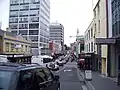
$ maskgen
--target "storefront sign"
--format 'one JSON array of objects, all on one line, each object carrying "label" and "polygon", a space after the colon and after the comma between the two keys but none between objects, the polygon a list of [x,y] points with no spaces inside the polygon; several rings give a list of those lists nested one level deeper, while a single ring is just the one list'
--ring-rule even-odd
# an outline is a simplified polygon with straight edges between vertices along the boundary
[{"label": "storefront sign", "polygon": [[107,38],[96,38],[95,41],[96,44],[115,44],[116,42],[116,40],[115,39]]}]

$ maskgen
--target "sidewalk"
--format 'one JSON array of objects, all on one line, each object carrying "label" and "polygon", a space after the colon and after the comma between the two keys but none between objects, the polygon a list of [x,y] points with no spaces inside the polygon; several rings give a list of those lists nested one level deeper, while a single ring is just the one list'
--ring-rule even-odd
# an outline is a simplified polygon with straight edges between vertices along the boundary
[{"label": "sidewalk", "polygon": [[[117,86],[117,83],[114,81],[106,77],[101,75],[100,73],[96,72],[92,72],[92,81],[86,81],[87,85],[92,89],[90,90],[120,90],[120,86]],[[84,78],[84,73],[80,71],[80,73]]]}]

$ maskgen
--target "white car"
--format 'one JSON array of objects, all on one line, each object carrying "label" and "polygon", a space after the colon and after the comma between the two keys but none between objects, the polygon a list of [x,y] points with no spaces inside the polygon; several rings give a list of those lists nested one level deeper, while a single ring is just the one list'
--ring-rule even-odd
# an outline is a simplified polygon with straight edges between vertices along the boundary
[{"label": "white car", "polygon": [[59,70],[59,65],[58,65],[54,62],[52,62],[48,64],[47,63],[46,67],[51,70],[55,71]]}]

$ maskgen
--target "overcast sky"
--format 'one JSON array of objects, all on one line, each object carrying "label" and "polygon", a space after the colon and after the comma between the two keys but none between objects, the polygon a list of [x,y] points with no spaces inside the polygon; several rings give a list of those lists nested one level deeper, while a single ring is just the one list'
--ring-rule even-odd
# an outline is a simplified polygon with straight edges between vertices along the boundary
[{"label": "overcast sky", "polygon": [[[76,35],[76,31],[78,27],[81,35],[84,34],[85,29],[86,30],[92,19],[93,12],[92,11],[92,0],[50,0],[51,6],[51,20],[49,21],[54,22],[58,21],[56,22],[63,24],[65,29],[64,31],[65,35],[64,33],[65,38],[63,39],[65,39],[65,43],[68,44],[72,42],[76,38],[71,38],[68,36],[74,36]],[[8,23],[9,9],[9,3],[8,1],[10,0],[0,0],[0,21],[2,21],[2,29],[6,29],[4,28],[8,27]],[[95,4],[97,0],[94,0],[94,4]]]}]

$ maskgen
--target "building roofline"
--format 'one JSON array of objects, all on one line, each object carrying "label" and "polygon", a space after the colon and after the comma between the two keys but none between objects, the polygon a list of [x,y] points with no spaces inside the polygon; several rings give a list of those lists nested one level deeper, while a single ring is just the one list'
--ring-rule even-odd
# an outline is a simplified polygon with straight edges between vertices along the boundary
[{"label": "building roofline", "polygon": [[85,33],[89,30],[88,29],[94,21],[94,17],[85,31],[84,33]]},{"label": "building roofline", "polygon": [[98,0],[98,1],[93,9],[93,12],[95,10],[98,5],[100,1],[101,0]]}]

